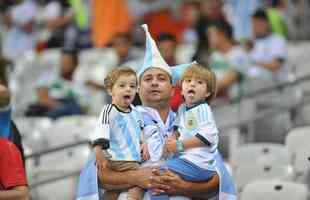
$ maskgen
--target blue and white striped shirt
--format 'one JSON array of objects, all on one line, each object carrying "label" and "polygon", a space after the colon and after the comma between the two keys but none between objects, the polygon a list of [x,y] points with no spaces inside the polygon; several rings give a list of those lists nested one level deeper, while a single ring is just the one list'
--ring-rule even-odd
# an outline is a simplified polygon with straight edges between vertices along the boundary
[{"label": "blue and white striped shirt", "polygon": [[103,138],[109,140],[109,146],[108,153],[112,156],[110,160],[117,161],[134,161],[141,162],[140,150],[141,152],[140,143],[141,135],[144,124],[140,115],[136,108],[131,106],[131,112],[124,112],[119,109],[113,104],[109,104],[104,106],[100,115],[97,127],[93,136],[93,141]]}]

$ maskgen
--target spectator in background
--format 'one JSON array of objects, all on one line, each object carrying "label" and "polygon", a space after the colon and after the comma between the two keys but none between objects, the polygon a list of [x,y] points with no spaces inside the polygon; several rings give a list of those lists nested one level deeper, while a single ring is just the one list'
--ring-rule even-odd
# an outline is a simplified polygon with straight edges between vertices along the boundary
[{"label": "spectator in background", "polygon": [[8,16],[11,24],[9,30],[4,39],[3,44],[3,55],[10,60],[14,60],[21,56],[26,52],[34,48],[36,44],[35,31],[35,19],[37,11],[37,7],[36,3],[32,0],[26,0],[21,3],[13,7],[10,11]]},{"label": "spectator in background", "polygon": [[263,2],[260,0],[227,0],[225,3],[225,9],[227,14],[227,18],[232,25],[233,26],[234,34],[234,38],[238,41],[248,40],[251,39],[252,35],[252,22],[251,17],[254,12],[259,8],[261,7]]},{"label": "spectator in background", "polygon": [[6,200],[10,199],[19,200],[24,200],[28,199],[28,192],[26,176],[21,153],[17,146],[9,141],[12,136],[9,124],[11,120],[10,117],[10,112],[8,112],[8,107],[10,99],[10,95],[6,87],[0,84],[0,200]]},{"label": "spectator in background", "polygon": [[48,48],[62,47],[64,43],[65,33],[66,30],[70,24],[73,20],[74,14],[73,10],[68,2],[69,1],[61,0],[49,0],[44,9],[44,12],[43,19],[45,23],[46,28],[51,32],[51,34],[45,45]]},{"label": "spectator in background", "polygon": [[200,9],[200,15],[196,25],[196,29],[198,36],[198,46],[195,54],[192,60],[196,60],[203,65],[207,65],[208,61],[207,60],[207,56],[209,52],[209,48],[208,39],[206,33],[206,31],[210,24],[217,21],[226,21],[226,19],[222,11],[222,2],[219,0],[211,0],[207,1],[203,1],[201,4]]},{"label": "spectator in background", "polygon": [[108,45],[112,41],[116,34],[120,33],[129,32],[131,28],[132,23],[132,19],[127,5],[127,1],[123,0],[104,1],[100,0],[93,0],[92,3],[93,16],[92,31],[92,36],[93,42],[96,47],[104,47]]},{"label": "spectator in background", "polygon": [[78,65],[78,56],[77,51],[73,50],[66,50],[64,49],[61,56],[61,64],[59,72],[47,72],[43,74],[40,78],[38,82],[38,88],[37,92],[38,102],[30,106],[26,112],[26,116],[46,116],[55,119],[62,116],[69,115],[74,115],[83,114],[81,106],[79,103],[79,93],[81,88],[73,81],[73,76],[76,69]]},{"label": "spectator in background", "polygon": [[14,144],[6,139],[2,138],[0,132],[0,200],[7,200],[11,199],[18,200],[28,200],[28,192],[27,181],[23,164],[20,153]]},{"label": "spectator in background", "polygon": [[213,51],[210,56],[210,65],[209,65],[216,74],[218,82],[218,95],[223,97],[224,96],[230,98],[234,96],[238,96],[242,94],[240,94],[241,81],[245,74],[248,68],[249,63],[249,59],[247,53],[237,44],[235,42],[233,38],[233,30],[230,24],[226,22],[216,22],[209,27],[207,32],[208,36],[209,42],[210,47]]},{"label": "spectator in background", "polygon": [[114,39],[112,41],[111,46],[113,50],[112,54],[114,59],[102,59],[98,70],[95,70],[96,73],[100,73],[100,76],[97,78],[90,79],[86,81],[86,85],[87,85],[94,89],[99,90],[104,90],[104,82],[105,72],[114,67],[119,66],[126,66],[132,68],[137,71],[138,70],[136,66],[137,66],[141,65],[142,59],[142,55],[140,55],[140,52],[133,48],[131,35],[128,33],[120,33],[115,35]]},{"label": "spectator in background", "polygon": [[[18,129],[15,124],[11,118],[10,95],[11,96],[9,91],[7,87],[7,80],[6,76],[5,71],[0,71],[0,131],[2,135],[6,134],[8,139],[15,144],[20,151],[22,158],[23,162],[25,162],[24,150],[23,147],[22,142],[22,138]],[[1,65],[0,68],[1,70]]]},{"label": "spectator in background", "polygon": [[282,37],[276,34],[272,34],[267,14],[265,10],[258,10],[252,15],[253,25],[253,32],[254,36],[253,47],[250,51],[250,58],[253,66],[252,66],[248,74],[252,77],[258,77],[275,81],[283,80],[287,75],[287,70],[285,64],[287,57],[286,40]]},{"label": "spectator in background", "polygon": [[284,1],[282,0],[272,0],[272,3],[271,8],[268,9],[267,12],[269,22],[271,27],[271,31],[276,34],[278,34],[283,37],[287,37],[288,36],[288,32],[285,21],[284,17],[284,13],[286,6]]}]

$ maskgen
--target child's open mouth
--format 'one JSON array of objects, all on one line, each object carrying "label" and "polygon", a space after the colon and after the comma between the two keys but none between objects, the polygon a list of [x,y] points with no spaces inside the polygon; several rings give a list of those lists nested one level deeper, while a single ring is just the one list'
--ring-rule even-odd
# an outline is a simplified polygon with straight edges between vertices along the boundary
[{"label": "child's open mouth", "polygon": [[125,103],[129,103],[130,105],[131,101],[130,103],[131,99],[131,96],[129,95],[124,95],[123,98],[125,102]]},{"label": "child's open mouth", "polygon": [[194,95],[196,92],[195,91],[191,89],[192,90],[188,90],[188,94],[190,94]]}]

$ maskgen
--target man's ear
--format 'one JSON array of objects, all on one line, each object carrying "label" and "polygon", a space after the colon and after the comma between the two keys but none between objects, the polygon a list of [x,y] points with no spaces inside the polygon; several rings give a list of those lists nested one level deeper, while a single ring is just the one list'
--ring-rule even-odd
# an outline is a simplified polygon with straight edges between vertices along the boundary
[{"label": "man's ear", "polygon": [[209,91],[205,96],[205,98],[208,98],[211,94]]},{"label": "man's ear", "polygon": [[112,89],[107,89],[107,93],[111,96],[112,96]]}]

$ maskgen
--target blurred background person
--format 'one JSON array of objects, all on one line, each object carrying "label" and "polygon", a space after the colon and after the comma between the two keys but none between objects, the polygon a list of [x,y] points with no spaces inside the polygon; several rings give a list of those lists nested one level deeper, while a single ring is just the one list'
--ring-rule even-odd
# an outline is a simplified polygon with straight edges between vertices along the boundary
[{"label": "blurred background person", "polygon": [[9,27],[8,31],[3,40],[3,44],[2,49],[4,57],[10,60],[14,60],[23,55],[28,51],[35,48],[36,42],[36,33],[35,20],[37,12],[37,5],[35,1],[31,0],[26,0],[16,5],[11,8],[8,14],[9,22]]},{"label": "blurred background person", "polygon": [[265,10],[258,10],[252,15],[253,25],[253,47],[250,51],[250,57],[252,64],[252,66],[249,71],[249,75],[252,77],[257,77],[273,81],[277,81],[284,80],[287,78],[288,69],[286,64],[287,60],[287,55],[286,40],[281,36],[272,33],[267,14]]},{"label": "blurred background person", "polygon": [[82,90],[76,84],[73,79],[74,73],[78,65],[78,59],[76,50],[68,50],[64,49],[62,52],[59,71],[53,72],[46,72],[38,79],[37,94],[38,102],[30,106],[26,112],[26,116],[46,116],[55,119],[62,116],[69,115],[73,115],[84,114],[81,106],[79,103],[79,90]]}]

